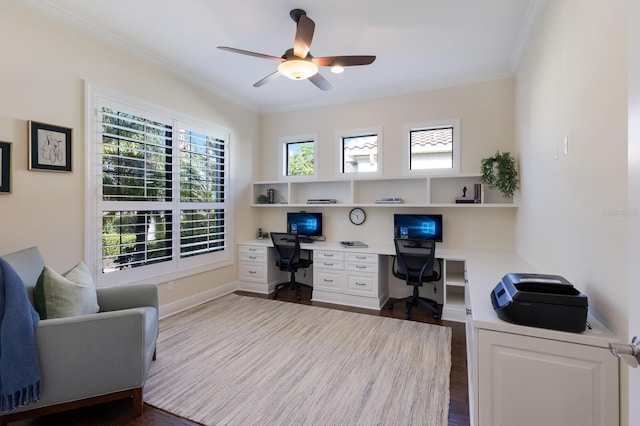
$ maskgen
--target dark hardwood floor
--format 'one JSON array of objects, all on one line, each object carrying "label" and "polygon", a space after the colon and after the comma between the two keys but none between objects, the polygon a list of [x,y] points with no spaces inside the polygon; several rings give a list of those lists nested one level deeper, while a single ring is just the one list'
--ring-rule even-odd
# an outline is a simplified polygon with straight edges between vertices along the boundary
[{"label": "dark hardwood floor", "polygon": [[[173,426],[195,425],[197,424],[145,404],[143,415],[139,417],[135,416],[131,402],[127,400],[122,400],[37,418],[11,423],[12,426],[50,426],[84,426],[88,425],[105,426],[109,425],[136,426],[160,425]],[[412,320],[426,323],[430,323],[452,327],[452,361],[450,390],[449,426],[466,426],[470,425],[469,414],[465,327],[463,323],[434,320],[429,312],[418,307],[412,314]],[[404,304],[397,304],[392,311],[385,308],[379,312],[370,310],[320,303],[310,301],[310,290],[303,289],[303,297],[302,301],[296,301],[293,292],[284,289],[279,295],[279,300],[316,306],[320,306],[367,314],[404,319]],[[266,298],[271,296],[242,292],[236,292],[242,295],[262,298]]]}]

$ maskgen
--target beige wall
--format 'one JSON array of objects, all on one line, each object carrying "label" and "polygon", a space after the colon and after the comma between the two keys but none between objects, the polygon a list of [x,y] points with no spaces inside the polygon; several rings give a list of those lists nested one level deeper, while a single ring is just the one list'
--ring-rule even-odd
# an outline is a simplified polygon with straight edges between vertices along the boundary
[{"label": "beige wall", "polygon": [[[8,1],[1,1],[0,9],[0,55],[2,62],[0,69],[0,141],[13,142],[12,169],[12,194],[0,196],[0,254],[35,245],[40,247],[47,263],[61,272],[83,259],[85,238],[84,229],[85,136],[84,129],[83,80],[105,87],[151,103],[229,128],[232,134],[233,183],[231,189],[237,223],[253,222],[252,214],[245,207],[249,201],[247,189],[252,169],[245,164],[253,164],[258,138],[258,115],[221,99],[208,95],[201,89],[185,83],[171,75],[132,58]],[[73,172],[64,174],[29,171],[27,165],[27,120],[39,121],[73,128]],[[201,293],[237,280],[236,266],[233,266],[176,282],[175,291],[170,293],[164,284],[160,288],[161,303],[167,303]],[[254,236],[244,227],[236,226],[235,239],[244,239]]]},{"label": "beige wall", "polygon": [[[629,209],[627,191],[627,7],[624,1],[603,2],[595,0],[548,0],[543,15],[516,80],[516,139],[521,162],[522,184],[521,206],[518,212],[516,234],[516,250],[543,272],[562,274],[589,297],[590,311],[625,342],[628,334],[628,301],[630,285],[638,285],[628,277],[628,227],[630,221],[637,221],[639,212]],[[621,424],[628,424],[627,376],[623,371],[621,385]],[[564,155],[562,148],[565,136],[569,141],[568,155]],[[554,159],[556,143],[559,147],[558,160]]]},{"label": "beige wall", "polygon": [[[522,192],[517,231],[517,250],[539,268],[564,275],[589,296],[592,308],[617,335],[626,336],[626,301],[629,285],[625,276],[627,243],[626,228],[629,219],[627,201],[627,112],[626,11],[621,2],[605,3],[597,1],[566,0],[548,2],[536,35],[517,77],[517,137],[522,176]],[[564,155],[562,148],[565,136],[569,141],[568,155]],[[558,160],[553,159],[556,143],[559,147]]]},{"label": "beige wall", "polygon": [[[436,90],[345,105],[263,115],[261,119],[261,160],[256,180],[272,181],[281,179],[279,165],[280,137],[307,134],[318,134],[318,179],[334,179],[338,161],[337,132],[352,129],[383,127],[382,163],[383,177],[402,177],[402,160],[403,126],[408,124],[459,118],[461,129],[461,173],[479,173],[481,159],[494,154],[496,150],[514,151],[514,82],[511,78],[458,87]],[[445,238],[441,247],[508,250],[513,248],[515,209],[487,209],[433,208],[413,209],[384,207],[366,209],[367,219],[364,225],[354,226],[348,220],[349,208],[335,208],[315,209],[324,213],[326,223],[324,232],[329,240],[353,239],[374,243],[387,243],[393,238],[392,223],[394,212],[413,213],[422,212],[443,213]],[[261,208],[259,223],[267,231],[281,231],[285,229],[285,207],[275,208]]]}]

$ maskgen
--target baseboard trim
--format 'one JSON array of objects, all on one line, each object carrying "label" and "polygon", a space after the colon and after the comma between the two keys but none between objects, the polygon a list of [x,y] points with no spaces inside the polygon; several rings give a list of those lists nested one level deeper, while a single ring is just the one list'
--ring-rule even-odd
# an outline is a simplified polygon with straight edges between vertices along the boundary
[{"label": "baseboard trim", "polygon": [[159,315],[160,319],[168,317],[196,306],[207,302],[233,292],[239,289],[239,282],[236,281],[195,295],[190,297],[173,302],[159,307]]}]

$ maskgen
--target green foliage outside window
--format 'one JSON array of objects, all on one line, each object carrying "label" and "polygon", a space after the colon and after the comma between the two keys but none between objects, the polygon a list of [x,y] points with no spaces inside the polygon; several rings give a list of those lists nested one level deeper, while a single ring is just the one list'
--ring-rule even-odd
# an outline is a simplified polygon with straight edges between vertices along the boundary
[{"label": "green foliage outside window", "polygon": [[314,163],[315,159],[314,144],[313,142],[301,142],[299,143],[291,143],[287,144],[288,163],[287,172],[287,176],[293,176],[314,175]]}]

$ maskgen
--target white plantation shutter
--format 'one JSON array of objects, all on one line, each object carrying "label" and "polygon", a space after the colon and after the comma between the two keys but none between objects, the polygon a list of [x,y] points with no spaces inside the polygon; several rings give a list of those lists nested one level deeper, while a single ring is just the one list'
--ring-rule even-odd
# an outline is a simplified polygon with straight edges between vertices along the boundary
[{"label": "white plantation shutter", "polygon": [[97,96],[96,101],[95,149],[98,166],[95,171],[96,198],[95,245],[100,248],[95,251],[98,279],[108,283],[112,276],[130,276],[131,281],[141,277],[171,273],[194,268],[207,269],[231,263],[231,256],[228,249],[229,212],[226,196],[228,189],[227,163],[228,153],[228,136],[224,131],[175,119],[170,115],[141,109]]},{"label": "white plantation shutter", "polygon": [[179,133],[180,147],[180,196],[181,200],[180,223],[180,254],[184,257],[226,249],[225,190],[226,174],[225,153],[225,141],[196,131],[181,129]]}]

